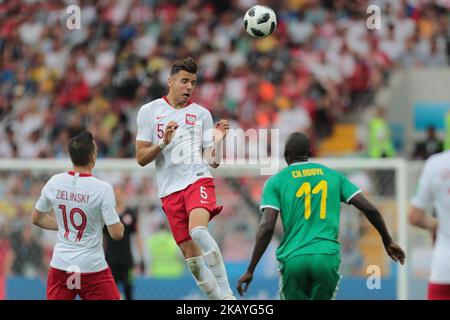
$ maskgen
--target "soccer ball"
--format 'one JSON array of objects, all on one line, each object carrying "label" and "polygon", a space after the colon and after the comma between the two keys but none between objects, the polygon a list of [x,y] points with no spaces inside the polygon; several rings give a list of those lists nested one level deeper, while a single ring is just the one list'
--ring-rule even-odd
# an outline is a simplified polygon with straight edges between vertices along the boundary
[{"label": "soccer ball", "polygon": [[258,38],[262,38],[267,36],[271,34],[274,30],[277,24],[276,14],[272,9],[266,6],[259,5],[255,5],[249,9],[246,13],[244,17],[244,27],[246,31],[250,36]]}]

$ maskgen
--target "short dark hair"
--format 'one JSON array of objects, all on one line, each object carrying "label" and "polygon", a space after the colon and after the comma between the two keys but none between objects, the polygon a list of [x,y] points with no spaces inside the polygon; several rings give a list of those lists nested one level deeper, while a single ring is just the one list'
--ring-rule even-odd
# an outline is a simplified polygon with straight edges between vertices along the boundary
[{"label": "short dark hair", "polygon": [[70,139],[68,146],[69,153],[72,163],[76,166],[85,166],[89,164],[92,158],[91,157],[95,150],[95,145],[94,140],[92,135],[89,131],[83,130],[80,134]]},{"label": "short dark hair", "polygon": [[300,132],[294,132],[289,135],[285,144],[284,156],[286,161],[288,164],[292,163],[296,161],[304,161],[308,159],[311,155],[311,148],[309,140],[306,135]]},{"label": "short dark hair", "polygon": [[194,59],[188,56],[188,57],[181,59],[175,61],[172,66],[171,70],[170,75],[172,75],[176,74],[182,70],[195,74],[197,73],[197,69],[198,67]]}]

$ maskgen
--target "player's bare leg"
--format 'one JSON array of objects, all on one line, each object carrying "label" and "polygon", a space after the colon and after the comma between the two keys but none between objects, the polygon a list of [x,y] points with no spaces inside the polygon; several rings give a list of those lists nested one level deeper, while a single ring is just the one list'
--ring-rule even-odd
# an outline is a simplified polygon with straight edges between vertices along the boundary
[{"label": "player's bare leg", "polygon": [[186,263],[194,278],[199,288],[206,294],[208,298],[213,300],[217,300],[221,299],[223,295],[221,290],[214,276],[211,271],[206,265],[200,249],[196,243],[192,240],[180,243],[179,246],[185,258]]},{"label": "player's bare leg", "polygon": [[231,290],[222,256],[219,248],[216,242],[210,234],[207,227],[210,213],[205,208],[196,208],[191,211],[189,215],[189,229],[191,237],[200,248],[203,254],[204,261],[214,276],[223,294],[223,299],[235,299]]}]

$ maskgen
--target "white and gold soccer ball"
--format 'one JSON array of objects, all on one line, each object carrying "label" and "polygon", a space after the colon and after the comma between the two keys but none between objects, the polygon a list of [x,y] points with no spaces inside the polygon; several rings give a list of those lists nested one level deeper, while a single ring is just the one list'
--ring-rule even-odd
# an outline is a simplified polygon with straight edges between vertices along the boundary
[{"label": "white and gold soccer ball", "polygon": [[267,36],[271,34],[275,29],[277,25],[277,20],[275,12],[269,7],[261,5],[255,5],[249,9],[246,13],[244,17],[244,27],[247,33],[251,36],[257,38],[262,38]]}]

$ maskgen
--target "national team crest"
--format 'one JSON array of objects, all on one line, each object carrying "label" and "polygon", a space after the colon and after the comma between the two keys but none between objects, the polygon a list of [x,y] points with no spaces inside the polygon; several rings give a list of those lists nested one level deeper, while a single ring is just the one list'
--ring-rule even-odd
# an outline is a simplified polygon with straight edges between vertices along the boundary
[{"label": "national team crest", "polygon": [[196,115],[188,114],[186,114],[186,124],[191,125],[195,125],[196,123]]}]

